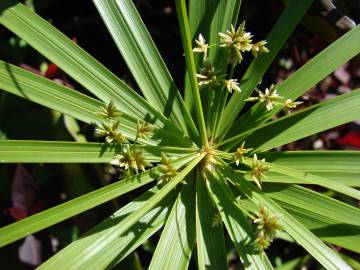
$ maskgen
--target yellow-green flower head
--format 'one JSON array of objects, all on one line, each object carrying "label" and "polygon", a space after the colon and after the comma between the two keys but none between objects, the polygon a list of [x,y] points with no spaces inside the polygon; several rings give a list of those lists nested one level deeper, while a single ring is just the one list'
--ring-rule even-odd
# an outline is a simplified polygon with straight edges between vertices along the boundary
[{"label": "yellow-green flower head", "polygon": [[235,162],[237,166],[242,162],[244,161],[244,154],[245,154],[251,151],[253,149],[251,148],[244,148],[245,142],[243,142],[240,147],[238,147],[234,155]]},{"label": "yellow-green flower head", "polygon": [[122,167],[126,170],[133,169],[137,174],[139,169],[142,171],[145,171],[145,167],[152,167],[151,163],[147,162],[144,157],[141,149],[132,149],[130,145],[125,145],[123,149],[121,154],[117,154],[111,162],[112,165],[122,168]]},{"label": "yellow-green flower head", "polygon": [[278,231],[283,229],[284,228],[280,225],[279,218],[279,217],[275,215],[271,215],[269,211],[267,211],[265,207],[261,206],[258,212],[254,213],[256,214],[256,218],[254,219],[254,223],[257,223],[257,235],[256,242],[260,248],[262,252],[268,247],[275,237],[277,232]]},{"label": "yellow-green flower head", "polygon": [[258,101],[265,104],[267,110],[269,111],[273,109],[274,107],[274,105],[281,104],[279,101],[285,98],[281,96],[277,93],[277,90],[275,86],[275,85],[271,85],[270,88],[266,88],[264,92],[262,92],[256,89],[257,93],[258,93],[258,97],[251,97],[245,100],[248,101]]},{"label": "yellow-green flower head", "polygon": [[254,57],[257,57],[259,53],[269,53],[269,51],[265,46],[267,43],[267,41],[263,40],[264,41],[260,41],[252,45],[252,53]]},{"label": "yellow-green flower head", "polygon": [[200,73],[195,75],[198,79],[200,87],[202,85],[214,85],[219,84],[219,80],[221,76],[218,76],[217,72],[209,60],[207,58],[207,61],[206,59],[202,68],[200,68]]},{"label": "yellow-green flower head", "polygon": [[116,118],[117,117],[121,115],[121,113],[115,106],[113,102],[114,101],[110,101],[108,105],[105,107],[101,107],[101,113],[100,111],[99,115],[106,119]]},{"label": "yellow-green flower head", "polygon": [[147,140],[150,136],[154,128],[153,125],[150,124],[145,122],[138,122],[137,127],[137,136],[142,139]]},{"label": "yellow-green flower head", "polygon": [[175,167],[172,164],[171,158],[170,160],[165,153],[161,153],[161,164],[160,164],[158,169],[161,174],[159,184],[162,183],[167,183],[177,175],[177,171]]},{"label": "yellow-green flower head", "polygon": [[267,166],[266,168],[265,159],[259,160],[258,159],[256,154],[254,154],[253,159],[251,166],[252,171],[251,173],[252,179],[257,185],[261,190],[262,179],[267,177],[266,176],[265,173],[269,171],[269,169]]},{"label": "yellow-green flower head", "polygon": [[250,51],[252,48],[252,36],[250,32],[245,32],[245,21],[236,29],[232,24],[229,31],[228,29],[225,33],[219,33],[220,41],[220,47],[226,47],[229,51],[229,61],[233,64],[241,62],[243,58],[241,52]]},{"label": "yellow-green flower head", "polygon": [[231,93],[234,91],[239,92],[241,92],[241,90],[239,86],[239,82],[238,84],[237,79],[231,79],[223,81],[225,82],[226,89]]},{"label": "yellow-green flower head", "polygon": [[119,121],[115,121],[117,122],[110,122],[109,124],[103,123],[101,123],[101,127],[97,127],[95,130],[95,136],[98,137],[105,137],[105,141],[108,143],[127,143],[128,141],[122,134],[119,130]]},{"label": "yellow-green flower head", "polygon": [[222,218],[220,214],[221,213],[216,213],[212,218],[212,222],[211,227],[216,227],[221,225],[222,223]]},{"label": "yellow-green flower head", "polygon": [[300,102],[292,101],[292,99],[286,99],[285,103],[284,104],[284,110],[288,113],[290,114],[290,110],[295,108],[299,105],[303,103],[304,102]]},{"label": "yellow-green flower head", "polygon": [[202,35],[203,34],[199,34],[198,39],[195,39],[195,42],[197,46],[194,49],[193,47],[193,52],[198,53],[203,53],[204,55],[203,59],[206,59],[207,57],[207,53],[209,45],[206,42],[206,41]]}]

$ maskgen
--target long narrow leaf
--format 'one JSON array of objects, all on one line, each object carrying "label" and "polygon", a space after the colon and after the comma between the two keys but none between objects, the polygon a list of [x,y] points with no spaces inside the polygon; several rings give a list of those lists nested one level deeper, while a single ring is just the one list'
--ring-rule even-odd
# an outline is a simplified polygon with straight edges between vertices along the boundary
[{"label": "long narrow leaf", "polygon": [[150,270],[165,269],[187,269],[190,261],[192,251],[195,241],[195,194],[192,186],[186,185],[182,189],[173,207],[160,238],[148,269]]},{"label": "long narrow leaf", "polygon": [[329,197],[302,187],[296,186],[272,185],[265,185],[264,192],[270,197],[280,204],[284,208],[291,213],[297,213],[293,215],[315,234],[323,240],[343,247],[356,252],[360,252],[360,217],[360,209],[354,207]]},{"label": "long narrow leaf", "polygon": [[[346,195],[356,199],[360,200],[360,191],[356,189],[350,187],[333,180],[310,174],[307,172],[293,169],[283,166],[265,162],[268,169],[274,172],[288,176],[296,178],[301,179],[301,181],[307,181],[308,184],[315,184],[335,191]],[[245,164],[251,166],[252,159],[245,158]]]},{"label": "long narrow leaf", "polygon": [[186,2],[183,0],[176,0],[176,3],[178,18],[183,45],[185,53],[186,64],[188,71],[190,81],[191,85],[192,95],[194,99],[194,105],[198,127],[200,133],[202,146],[208,145],[207,139],[208,141],[203,111],[202,106],[196,74],[196,70],[192,48],[191,36],[187,14],[186,6]]},{"label": "long narrow leaf", "polygon": [[249,96],[260,81],[273,60],[276,56],[287,39],[312,3],[312,0],[300,1],[290,0],[286,8],[267,37],[268,45],[270,52],[269,54],[263,55],[253,60],[240,82],[240,86],[243,92],[239,93],[234,93],[225,110],[220,122],[220,138],[223,138],[235,120],[245,104],[245,99]]},{"label": "long narrow leaf", "polygon": [[198,269],[202,270],[221,269],[226,269],[227,264],[226,259],[224,236],[222,222],[218,223],[214,222],[217,218],[220,218],[218,210],[214,207],[212,199],[208,192],[203,178],[198,175],[196,183],[196,229],[197,247],[198,265]]},{"label": "long narrow leaf", "polygon": [[[360,25],[358,25],[333,43],[295,72],[278,87],[279,94],[287,98],[296,99],[342,65],[360,53]],[[277,108],[269,112],[261,104],[257,104],[251,108],[248,112],[241,117],[234,123],[233,128],[229,133],[230,136],[243,132],[245,126],[247,130],[251,129],[268,120],[281,109]]]},{"label": "long narrow leaf", "polygon": [[97,122],[100,120],[100,116],[96,114],[100,107],[103,103],[55,82],[0,60],[0,89],[1,89],[16,95],[27,99],[55,110],[74,117],[75,118],[88,123],[93,122]]},{"label": "long narrow leaf", "polygon": [[209,175],[208,187],[210,192],[213,196],[228,232],[235,247],[242,260],[242,263],[245,269],[261,270],[262,269],[273,269],[266,255],[258,254],[254,248],[253,242],[255,238],[254,233],[243,212],[236,205],[236,198],[229,187],[219,175]]},{"label": "long narrow leaf", "polygon": [[[73,242],[53,256],[41,265],[38,269],[55,269],[60,266],[65,269],[82,269],[88,258],[88,253],[83,250],[90,245],[108,231],[114,231],[114,226],[123,220],[127,216],[143,207],[154,193],[158,192],[157,187],[148,191],[119,210],[102,222],[93,228],[81,238]],[[121,261],[162,227],[170,210],[170,205],[172,205],[175,199],[175,194],[170,194],[164,200],[136,223],[131,232],[113,241],[107,250],[101,250],[104,257],[109,257],[117,258],[111,264],[111,266]],[[98,262],[93,262],[91,269],[99,269],[104,266],[96,263]],[[143,224],[149,224],[145,228]]]},{"label": "long narrow leaf", "polygon": [[[288,152],[273,152],[261,153],[259,156],[266,159],[266,161],[279,165],[307,172],[311,174],[338,181],[343,184],[351,186],[360,186],[360,151],[290,151]],[[273,173],[270,170],[269,174],[270,178],[279,180],[281,177],[281,181],[289,183],[306,183],[305,181],[299,182],[299,179],[292,178],[288,176],[283,176],[279,174]]]},{"label": "long narrow leaf", "polygon": [[102,250],[106,250],[111,249],[111,244],[117,239],[130,231],[137,222],[164,199],[179,184],[201,160],[205,154],[200,154],[202,155],[197,156],[180,172],[168,183],[162,187],[159,191],[151,197],[143,207],[133,212],[125,218],[119,223],[114,226],[114,230],[108,231],[103,234],[83,250],[89,254],[93,254],[81,266],[86,269],[91,268],[94,263],[101,265],[101,269],[105,268],[105,266],[110,265],[115,258],[112,256],[103,257]]},{"label": "long narrow leaf", "polygon": [[[101,123],[103,120],[98,113],[101,107],[105,107],[105,104],[95,99],[89,97],[45,78],[25,70],[2,61],[0,61],[0,88],[6,91],[68,115],[87,123]],[[193,144],[188,138],[177,132],[173,132],[174,128],[167,126],[165,127],[159,122],[153,136],[148,141],[138,140],[146,143],[155,145],[157,144],[190,146]],[[136,128],[138,120],[136,117],[126,114],[122,114],[118,119],[120,123],[119,127],[124,136],[130,139],[134,139],[136,135]],[[122,105],[117,109],[122,110]]]},{"label": "long narrow leaf", "polygon": [[[359,224],[360,220],[355,218],[359,215],[359,209],[345,204],[321,194],[299,186],[279,185],[268,185],[264,184],[263,190],[266,195],[275,200],[279,205],[285,209],[302,224],[318,237],[324,241],[357,252],[360,250],[359,237],[360,228]],[[239,205],[249,211],[256,211],[256,205],[246,200],[240,200]]]},{"label": "long narrow leaf", "polygon": [[120,51],[145,97],[149,102],[153,106],[162,112],[166,117],[170,116],[183,130],[188,130],[193,137],[197,137],[198,133],[190,115],[186,108],[182,98],[153,41],[134,5],[131,0],[112,1],[98,0],[93,1]]},{"label": "long narrow leaf", "polygon": [[287,232],[316,259],[327,269],[332,270],[350,270],[351,268],[332,250],[327,246],[318,238],[286,211],[276,203],[253,185],[241,177],[234,174],[227,174],[227,175],[233,184],[250,199],[259,206],[263,205],[268,208],[273,213],[280,217],[281,223]]},{"label": "long narrow leaf", "polygon": [[[113,158],[115,154],[121,150],[121,145],[114,145],[103,143],[79,143],[71,142],[49,141],[27,141],[5,140],[0,140],[0,163],[109,163]],[[157,146],[142,146],[143,154],[144,158],[149,162],[158,162],[162,152],[167,153],[167,155],[175,157],[186,154],[194,153],[195,150],[184,148],[167,147]]]},{"label": "long narrow leaf", "polygon": [[225,148],[229,149],[239,143],[246,138],[247,146],[254,148],[258,152],[262,152],[317,133],[360,118],[360,106],[358,106],[360,99],[360,88],[327,101],[318,104],[288,116],[284,117],[258,128],[248,136],[248,138],[239,135],[227,140],[230,144]]},{"label": "long narrow leaf", "polygon": [[[36,214],[17,222],[4,227],[0,229],[0,247],[8,244],[45,228],[90,209],[128,192],[153,181],[155,176],[159,174],[156,167],[145,172],[132,177],[131,178],[122,180],[89,193],[81,196],[69,201]],[[194,157],[191,155],[173,162],[179,168],[191,160]]]},{"label": "long narrow leaf", "polygon": [[88,54],[72,41],[59,31],[24,5],[14,0],[1,1],[0,10],[0,23],[16,34],[27,42],[33,47],[58,66],[101,100],[107,103],[113,100],[115,104],[119,106],[120,110],[141,120],[150,117],[157,122],[164,123],[171,126],[174,125],[151,106],[141,97],[96,60]]}]

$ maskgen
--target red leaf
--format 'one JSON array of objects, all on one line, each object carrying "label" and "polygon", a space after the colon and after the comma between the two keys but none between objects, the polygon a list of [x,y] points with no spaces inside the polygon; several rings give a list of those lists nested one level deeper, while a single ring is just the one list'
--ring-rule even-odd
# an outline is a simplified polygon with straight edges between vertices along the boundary
[{"label": "red leaf", "polygon": [[11,193],[12,207],[21,209],[25,212],[28,213],[32,207],[35,201],[36,191],[35,183],[33,178],[29,172],[27,171],[23,165],[19,164],[16,168],[15,174],[13,180],[12,179]]},{"label": "red leaf", "polygon": [[50,63],[48,66],[48,68],[44,75],[45,77],[49,79],[53,79],[55,76],[59,75],[59,70],[58,66],[53,63]]},{"label": "red leaf", "polygon": [[343,145],[349,145],[353,146],[358,147],[360,148],[360,134],[356,132],[349,132],[344,136],[336,140],[337,143]]},{"label": "red leaf", "polygon": [[13,207],[7,209],[8,213],[12,216],[11,217],[18,221],[19,220],[23,219],[27,217],[27,212],[26,212],[23,210],[19,208]]}]

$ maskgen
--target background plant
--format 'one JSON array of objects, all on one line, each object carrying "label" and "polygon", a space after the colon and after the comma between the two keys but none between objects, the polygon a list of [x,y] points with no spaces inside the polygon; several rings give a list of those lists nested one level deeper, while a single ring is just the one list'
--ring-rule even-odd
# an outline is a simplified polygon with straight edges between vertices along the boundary
[{"label": "background plant", "polygon": [[[354,230],[353,234],[345,236],[341,234],[323,239],[330,243],[357,251],[358,209],[294,184],[316,184],[359,199],[359,192],[347,184],[346,177],[340,178],[343,182],[326,178],[334,172],[350,171],[355,173],[357,152],[303,152],[275,153],[268,150],[315,133],[359,118],[358,90],[271,122],[267,122],[282,106],[269,110],[260,102],[238,116],[250,95],[287,37],[310,5],[312,1],[291,1],[268,37],[269,54],[255,58],[240,82],[241,91],[234,92],[224,109],[223,105],[227,98],[225,84],[212,84],[200,90],[196,78],[203,56],[194,59],[192,52],[195,39],[201,32],[211,45],[218,43],[219,34],[235,24],[240,1],[220,1],[213,15],[205,14],[201,1],[190,1],[189,25],[184,1],[177,1],[178,13],[188,70],[183,100],[161,59],[131,1],[94,1],[141,90],[145,99],[142,98],[72,42],[24,6],[13,1],[4,1],[1,5],[2,10],[0,22],[20,36],[66,72],[102,101],[94,99],[3,62],[1,88],[86,122],[105,128],[101,108],[111,107],[110,102],[121,112],[110,125],[110,143],[120,138],[120,143],[126,143],[125,139],[138,144],[146,162],[158,163],[163,152],[170,157],[171,163],[163,153],[160,165],[142,173],[127,177],[123,180],[60,205],[1,229],[0,242],[4,245],[105,202],[157,179],[168,170],[172,173],[166,184],[153,188],[96,227],[84,237],[69,246],[44,264],[43,268],[59,265],[69,268],[92,267],[101,268],[119,262],[165,224],[160,240],[149,268],[187,267],[196,241],[198,267],[224,268],[226,261],[224,243],[222,220],[246,268],[261,269],[271,268],[266,256],[254,248],[255,236],[247,217],[253,217],[258,225],[258,243],[264,233],[265,215],[278,220],[282,228],[328,269],[348,269],[342,259],[308,230],[310,221],[316,220],[324,226],[346,224]],[[1,141],[1,159],[6,162],[108,162],[123,151],[117,145],[86,143],[15,141]],[[356,27],[325,50],[276,88],[280,95],[293,100],[359,52],[359,31]],[[225,51],[215,46],[208,51],[209,60],[219,71],[219,76],[231,72],[226,70]],[[151,123],[152,134],[147,138],[139,137],[139,125]],[[246,140],[244,147],[252,149],[235,159],[234,151]],[[275,182],[260,189],[248,181],[252,178],[261,181]],[[260,167],[267,179],[260,179],[255,173]],[[228,167],[235,162],[243,163],[243,167]],[[259,160],[251,161],[254,152],[259,156]],[[315,173],[322,170],[321,177]],[[211,23],[201,22],[208,19]]]}]

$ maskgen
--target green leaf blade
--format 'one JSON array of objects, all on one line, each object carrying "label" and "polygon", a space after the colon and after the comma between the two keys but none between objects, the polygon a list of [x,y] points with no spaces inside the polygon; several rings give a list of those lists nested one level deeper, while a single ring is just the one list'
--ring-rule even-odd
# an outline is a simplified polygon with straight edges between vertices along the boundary
[{"label": "green leaf blade", "polygon": [[192,251],[195,241],[195,222],[194,218],[195,212],[195,195],[191,186],[184,186],[179,194],[167,221],[158,243],[150,264],[149,270],[166,269],[187,269],[190,261]]},{"label": "green leaf blade", "polygon": [[177,0],[176,3],[178,18],[183,45],[185,53],[185,57],[190,81],[191,85],[192,95],[194,99],[194,106],[196,114],[197,124],[199,125],[199,129],[201,140],[202,145],[206,146],[208,143],[207,133],[205,123],[203,110],[200,96],[198,84],[196,76],[196,71],[194,58],[192,50],[192,45],[191,36],[187,14],[186,6],[186,2],[183,0]]},{"label": "green leaf blade", "polygon": [[234,93],[226,107],[220,122],[220,138],[223,138],[232,125],[245,104],[245,99],[249,97],[252,92],[261,80],[266,71],[291,33],[299,22],[312,3],[312,0],[300,1],[293,0],[288,2],[288,5],[272,29],[267,38],[268,43],[269,53],[265,55],[262,55],[255,59],[253,61],[247,70],[240,82],[240,86],[243,92],[239,93]]},{"label": "green leaf blade", "polygon": [[[94,207],[135,189],[153,181],[154,179],[154,174],[157,175],[157,167],[146,171],[126,180],[122,180],[89,193],[81,196],[74,199],[31,216],[22,220],[1,228],[0,231],[0,246],[4,246],[21,238],[43,229]],[[176,167],[181,166],[193,159],[192,155],[186,157],[173,162]]]},{"label": "green leaf blade", "polygon": [[219,215],[218,210],[214,206],[211,198],[208,192],[203,179],[199,175],[196,182],[196,230],[198,262],[198,269],[204,270],[217,269],[226,269],[227,264],[225,250],[224,235],[222,223],[217,226],[211,223],[215,215]]},{"label": "green leaf blade", "polygon": [[[260,158],[265,158],[268,162],[298,170],[305,171],[311,174],[325,178],[338,181],[342,184],[355,187],[360,185],[360,151],[327,151],[299,151],[277,152],[266,152],[259,154]],[[305,181],[299,183],[299,179],[292,178],[288,176],[283,177],[279,174],[273,173],[270,170],[267,181],[272,179],[279,180],[289,183],[298,183],[305,184]]]},{"label": "green leaf blade", "polygon": [[[28,141],[6,140],[0,140],[0,163],[109,163],[117,153],[121,152],[122,146],[120,145],[112,145],[104,143],[83,143],[59,141]],[[166,152],[168,156],[177,158],[186,154],[196,153],[194,149],[156,146],[142,146],[143,154],[144,158],[149,162],[159,162],[161,158],[161,153]]]},{"label": "green leaf blade", "polygon": [[261,205],[265,205],[273,213],[281,217],[281,223],[287,232],[327,269],[338,270],[351,269],[336,253],[327,246],[304,226],[291,215],[271,199],[265,195],[258,189],[244,179],[233,174],[227,174],[231,182],[240,190],[259,207]]},{"label": "green leaf blade", "polygon": [[8,0],[1,3],[0,8],[2,11],[0,15],[0,23],[26,41],[33,47],[58,66],[101,100],[107,103],[113,100],[120,110],[141,120],[151,117],[161,124],[166,123],[171,126],[174,126],[165,117],[151,106],[139,95],[122,81],[72,41],[50,24],[22,4],[14,0]]},{"label": "green leaf blade", "polygon": [[241,134],[233,137],[226,141],[230,142],[227,147],[227,150],[240,143],[245,139],[248,147],[252,147],[257,152],[261,152],[269,150],[285,144],[337,126],[360,118],[360,108],[358,105],[360,101],[360,89],[358,89],[331,99],[290,115],[256,128],[256,130],[247,134],[248,138],[244,138]]},{"label": "green leaf blade", "polygon": [[[60,265],[66,269],[75,269],[84,268],[89,258],[88,253],[84,251],[91,244],[108,232],[115,232],[114,226],[120,222],[130,214],[140,209],[146,204],[148,199],[153,195],[158,192],[158,188],[153,188],[120,209],[108,218],[93,228],[81,238],[73,242],[42,264],[38,269],[52,269],[56,268]],[[118,238],[110,243],[107,249],[102,250],[101,258],[115,258],[110,265],[104,265],[101,259],[92,262],[91,269],[99,269],[112,266],[120,262],[145,241],[161,228],[164,223],[166,218],[175,199],[175,194],[169,194],[161,203],[135,224],[131,232]],[[145,227],[142,225],[147,222],[149,226]]]},{"label": "green leaf blade", "polygon": [[190,115],[186,108],[183,100],[152,39],[141,19],[132,1],[126,0],[121,1],[93,1],[99,12],[122,55],[125,60],[142,92],[151,105],[160,110],[164,116],[169,117],[173,120],[180,126],[182,130],[188,130],[193,137],[197,137],[198,133]]},{"label": "green leaf blade", "polygon": [[225,183],[223,179],[217,178],[210,175],[208,185],[209,190],[212,195],[222,217],[224,223],[238,253],[241,258],[244,269],[262,270],[273,269],[272,265],[265,254],[257,254],[256,252],[254,242],[255,236],[250,225],[246,219],[244,213],[236,205],[236,199],[229,186]]},{"label": "green leaf blade", "polygon": [[[331,44],[325,49],[309,61],[277,87],[279,95],[295,100],[317,83],[319,82],[349,60],[360,53],[360,25],[358,25]],[[235,122],[229,133],[229,137],[237,133],[241,133],[245,130],[243,128],[245,125],[248,130],[260,125],[268,120],[281,109],[277,108],[269,112],[261,104],[257,104]]]}]

